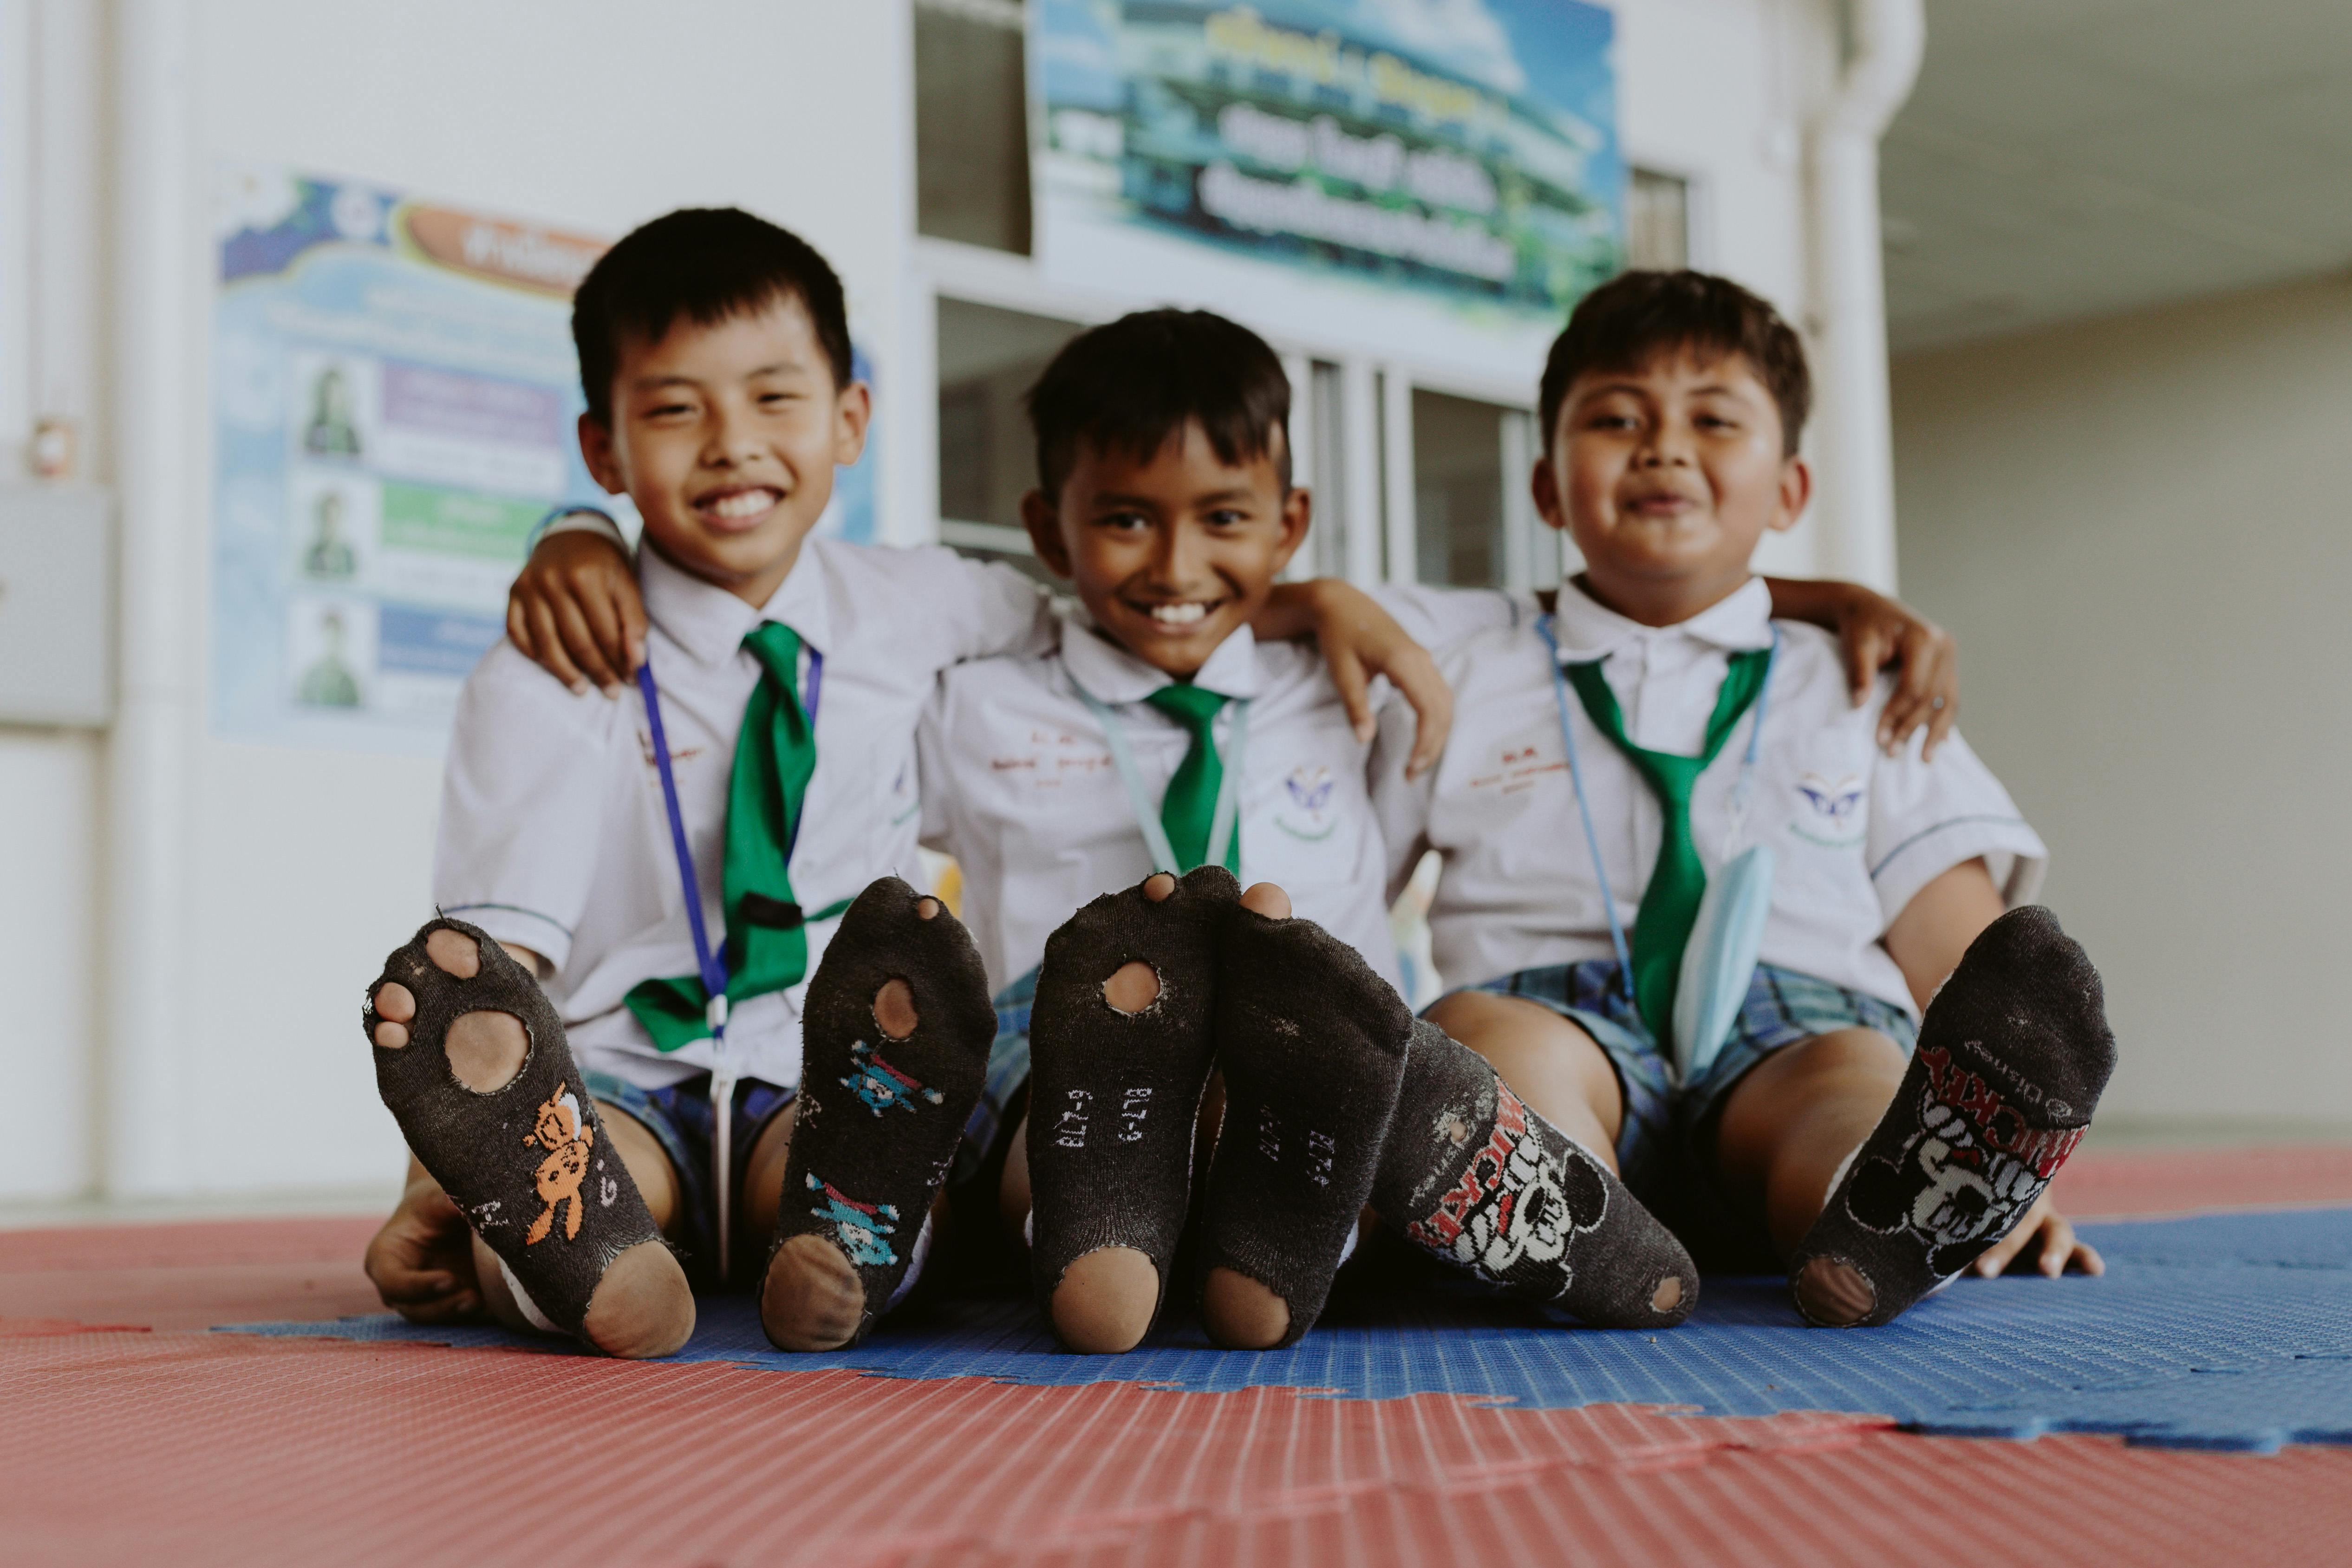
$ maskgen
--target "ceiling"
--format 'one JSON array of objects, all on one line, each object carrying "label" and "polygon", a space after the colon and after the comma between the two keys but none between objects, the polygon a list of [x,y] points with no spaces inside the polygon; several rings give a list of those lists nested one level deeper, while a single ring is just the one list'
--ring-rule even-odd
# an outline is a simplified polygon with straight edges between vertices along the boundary
[{"label": "ceiling", "polygon": [[1882,196],[1891,346],[1901,351],[2352,267],[2352,0],[1927,0],[1928,41],[1920,80],[1882,145]]}]

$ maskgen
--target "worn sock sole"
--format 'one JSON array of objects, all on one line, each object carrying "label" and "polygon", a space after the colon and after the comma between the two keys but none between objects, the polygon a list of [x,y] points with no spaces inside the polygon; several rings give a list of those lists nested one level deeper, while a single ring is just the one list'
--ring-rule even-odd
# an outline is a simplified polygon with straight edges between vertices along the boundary
[{"label": "worn sock sole", "polygon": [[1382,1217],[1415,1245],[1510,1294],[1551,1304],[1598,1328],[1660,1328],[1684,1322],[1696,1305],[1700,1281],[1686,1249],[1599,1158],[1525,1105],[1486,1061],[1423,1019],[1416,1023],[1399,1107],[1372,1199]]},{"label": "worn sock sole", "polygon": [[1981,933],[1927,1009],[1916,1050],[1889,1110],[1851,1163],[1790,1261],[1791,1294],[1801,1315],[1818,1326],[1877,1326],[1892,1320],[2008,1235],[2034,1204],[2086,1131],[2116,1059],[2097,971],[2045,908],[2029,906],[2008,912]]},{"label": "worn sock sole", "polygon": [[[967,931],[943,905],[893,876],[871,883],[845,913],[809,987],[803,1020],[803,1059],[801,1090],[772,1254],[793,1237],[814,1234],[837,1247],[855,1270],[865,1300],[852,1343],[887,1309],[915,1259],[919,1237],[982,1090],[996,1023],[982,960]],[[877,1015],[877,997],[893,979],[908,987],[915,1022],[908,1033],[894,1038]]]},{"label": "worn sock sole", "polygon": [[1350,947],[1307,919],[1273,920],[1237,905],[1227,915],[1219,947],[1218,1056],[1228,1099],[1203,1199],[1203,1261],[1255,1280],[1286,1302],[1290,1321],[1280,1344],[1295,1343],[1320,1315],[1347,1241],[1370,1195],[1402,1078],[1412,1015],[1393,989]]},{"label": "worn sock sole", "polygon": [[[1190,1200],[1195,1122],[1213,1061],[1217,930],[1240,896],[1238,883],[1222,867],[1201,867],[1182,877],[1168,898],[1154,903],[1139,886],[1097,898],[1081,909],[1048,940],[1031,1016],[1032,1073],[1026,1150],[1033,1197],[1031,1268],[1039,1301],[1051,1316],[1054,1292],[1075,1260],[1104,1248],[1130,1248],[1150,1259],[1163,1301]],[[1131,961],[1147,965],[1157,979],[1157,994],[1137,1012],[1121,1012],[1105,997],[1105,982]]]},{"label": "worn sock sole", "polygon": [[[499,943],[474,925],[444,917],[428,923],[387,958],[383,973],[369,987],[362,1020],[373,1053],[379,1089],[415,1157],[444,1188],[546,1322],[579,1336],[592,1298],[611,1262],[630,1248],[661,1238],[571,1057],[561,1020],[535,980]],[[525,1061],[512,1081],[486,1093],[458,1081],[445,1052],[448,1028],[465,1013],[506,1012],[521,1022],[528,1040]],[[374,996],[390,982],[403,985],[416,1000],[406,1047],[391,1050],[373,1043]],[[426,938],[444,928],[470,938],[478,949],[479,971],[468,979],[446,973],[426,956]]]}]

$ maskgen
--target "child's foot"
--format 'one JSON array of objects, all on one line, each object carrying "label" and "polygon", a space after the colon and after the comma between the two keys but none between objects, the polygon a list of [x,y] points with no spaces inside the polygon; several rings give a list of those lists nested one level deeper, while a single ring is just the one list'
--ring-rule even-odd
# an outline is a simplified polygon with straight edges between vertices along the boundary
[{"label": "child's foot", "polygon": [[916,1256],[924,1223],[982,1087],[996,1021],[981,958],[967,932],[940,903],[892,876],[871,883],[846,912],[809,988],[803,1022],[803,1066],[773,1251],[761,1287],[761,1321],[772,1342],[787,1350],[836,1349],[860,1338],[893,1301]]},{"label": "child's foot", "polygon": [[1801,1313],[1820,1326],[1878,1325],[1890,1321],[2003,1238],[2031,1208],[2085,1131],[2116,1059],[2096,970],[2046,909],[2032,905],[2007,913],[1981,933],[1928,1006],[1916,1053],[1887,1113],[1860,1149],[1791,1260],[1792,1291]]},{"label": "child's foot", "polygon": [[1273,884],[1257,884],[1227,917],[1219,947],[1217,1039],[1227,1106],[1204,1197],[1204,1236],[1209,1271],[1203,1292],[1203,1322],[1213,1340],[1230,1348],[1265,1349],[1296,1343],[1318,1317],[1357,1218],[1371,1192],[1379,1155],[1396,1105],[1413,1017],[1403,1002],[1353,949],[1307,920],[1288,918],[1289,900]]},{"label": "child's foot", "polygon": [[1032,1082],[1026,1148],[1033,1194],[1032,1273],[1057,1336],[1067,1348],[1087,1353],[1122,1353],[1142,1340],[1160,1303],[1189,1203],[1195,1119],[1212,1063],[1217,930],[1239,894],[1238,883],[1223,867],[1204,866],[1181,879],[1157,873],[1137,887],[1094,899],[1053,935],[1047,945],[1031,1018]]},{"label": "child's foot", "polygon": [[362,1020],[373,1044],[380,1091],[412,1150],[502,1263],[538,1317],[616,1356],[662,1355],[677,1350],[691,1333],[695,1308],[682,1271],[665,1244],[571,1059],[561,1021],[534,980],[499,944],[473,926],[444,917],[429,923],[391,957],[370,992]]},{"label": "child's foot", "polygon": [[1521,1103],[1487,1061],[1424,1020],[1415,1026],[1398,1107],[1373,1192],[1373,1207],[1416,1245],[1514,1294],[1556,1305],[1597,1328],[1673,1327],[1687,1317],[1697,1301],[1698,1275],[1684,1246],[1631,1193],[1605,1164]]}]

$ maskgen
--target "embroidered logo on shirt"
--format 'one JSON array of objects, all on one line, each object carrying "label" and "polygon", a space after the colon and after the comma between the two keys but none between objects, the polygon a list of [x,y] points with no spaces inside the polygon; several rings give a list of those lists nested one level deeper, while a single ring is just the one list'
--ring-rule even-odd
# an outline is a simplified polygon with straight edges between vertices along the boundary
[{"label": "embroidered logo on shirt", "polygon": [[1275,814],[1276,826],[1295,838],[1310,842],[1325,840],[1336,830],[1337,821],[1329,807],[1336,782],[1328,768],[1320,766],[1303,766],[1294,768],[1285,780],[1285,795]]},{"label": "embroidered logo on shirt", "polygon": [[1867,784],[1860,775],[1845,774],[1833,780],[1810,770],[1792,787],[1806,809],[1789,823],[1790,831],[1804,841],[1825,848],[1844,849],[1859,846],[1864,840],[1861,821],[1867,794]]}]

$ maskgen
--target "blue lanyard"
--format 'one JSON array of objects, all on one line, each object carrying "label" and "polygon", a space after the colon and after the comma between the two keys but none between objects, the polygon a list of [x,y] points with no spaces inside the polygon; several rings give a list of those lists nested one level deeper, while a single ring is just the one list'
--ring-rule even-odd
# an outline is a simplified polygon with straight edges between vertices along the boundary
[{"label": "blue lanyard", "polygon": [[[722,1048],[727,1012],[726,988],[729,981],[722,947],[715,949],[709,940],[698,888],[698,881],[685,827],[656,687],[649,658],[637,671],[637,682],[645,703],[675,853],[700,974],[709,999],[709,1017],[715,1044]],[[821,696],[823,654],[811,647],[805,685],[804,708],[814,736]],[[783,859],[789,866],[806,812],[805,800],[788,828]]]},{"label": "blue lanyard", "polygon": [[[1070,686],[1098,720],[1130,803],[1130,808],[1156,869],[1181,877],[1187,869],[1179,865],[1161,820],[1151,805],[1117,711],[1072,678]],[[1245,760],[1250,698],[1232,698],[1227,707],[1232,716],[1225,746],[1218,751],[1221,774],[1204,863],[1223,866],[1238,824],[1240,781]]]},{"label": "blue lanyard", "polygon": [[[1548,613],[1538,620],[1537,630],[1547,645],[1560,729],[1582,827],[1596,879],[1601,891],[1627,1007],[1636,1007],[1630,948],[1602,862],[1583,779],[1570,712],[1568,688],[1555,631],[1555,616]],[[1752,794],[1752,777],[1759,754],[1772,664],[1776,662],[1781,635],[1776,626],[1772,628],[1772,653],[1756,699],[1751,732],[1733,795],[1734,831],[1744,825]]]}]

